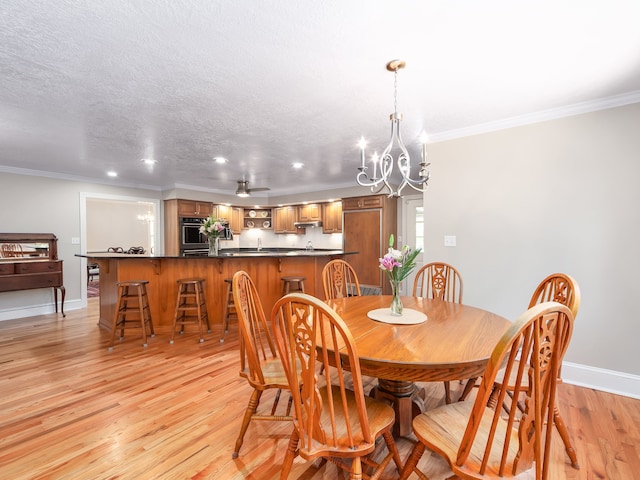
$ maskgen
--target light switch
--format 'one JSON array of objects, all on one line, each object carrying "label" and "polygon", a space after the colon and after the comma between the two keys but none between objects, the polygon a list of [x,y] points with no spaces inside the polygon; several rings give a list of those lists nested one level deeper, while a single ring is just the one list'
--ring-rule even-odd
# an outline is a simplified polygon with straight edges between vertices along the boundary
[{"label": "light switch", "polygon": [[456,245],[456,236],[452,235],[445,235],[444,238],[444,246],[455,247]]},{"label": "light switch", "polygon": [[75,245],[79,245],[80,243],[80,238],[78,237],[72,237],[71,240],[71,244]]}]

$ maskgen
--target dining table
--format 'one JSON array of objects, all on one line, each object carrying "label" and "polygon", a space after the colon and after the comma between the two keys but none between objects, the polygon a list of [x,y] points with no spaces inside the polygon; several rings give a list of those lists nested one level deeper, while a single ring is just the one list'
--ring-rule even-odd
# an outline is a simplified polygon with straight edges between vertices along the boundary
[{"label": "dining table", "polygon": [[379,379],[370,396],[392,403],[396,414],[395,434],[407,437],[412,431],[412,418],[424,410],[424,399],[416,382],[431,382],[463,380],[482,376],[495,345],[510,325],[510,321],[494,313],[472,306],[439,300],[405,296],[401,298],[404,309],[402,317],[393,317],[387,313],[393,296],[385,295],[342,297],[325,301],[346,323],[355,341],[362,374]]}]

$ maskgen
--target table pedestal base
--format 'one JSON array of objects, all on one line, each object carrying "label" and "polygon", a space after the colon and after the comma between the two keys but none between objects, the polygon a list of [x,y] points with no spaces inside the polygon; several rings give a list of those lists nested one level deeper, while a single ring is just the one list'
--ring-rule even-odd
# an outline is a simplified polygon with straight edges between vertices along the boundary
[{"label": "table pedestal base", "polygon": [[379,379],[378,384],[370,393],[373,398],[387,402],[393,406],[396,417],[395,424],[393,428],[394,434],[398,436],[409,436],[412,432],[412,422],[413,418],[424,411],[424,402],[425,394],[424,390],[415,385],[414,382]]}]

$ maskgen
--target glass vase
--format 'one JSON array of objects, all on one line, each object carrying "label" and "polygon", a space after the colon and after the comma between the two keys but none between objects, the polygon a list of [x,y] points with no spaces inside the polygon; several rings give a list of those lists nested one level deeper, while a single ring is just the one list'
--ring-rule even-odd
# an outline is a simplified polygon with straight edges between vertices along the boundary
[{"label": "glass vase", "polygon": [[399,288],[400,287],[399,282],[394,281],[390,281],[392,289],[392,293],[393,295],[390,307],[390,311],[392,316],[402,316],[403,312],[403,306],[400,295]]},{"label": "glass vase", "polygon": [[219,252],[219,241],[220,241],[219,237],[214,237],[216,238],[209,238],[209,247],[208,256],[218,256]]}]

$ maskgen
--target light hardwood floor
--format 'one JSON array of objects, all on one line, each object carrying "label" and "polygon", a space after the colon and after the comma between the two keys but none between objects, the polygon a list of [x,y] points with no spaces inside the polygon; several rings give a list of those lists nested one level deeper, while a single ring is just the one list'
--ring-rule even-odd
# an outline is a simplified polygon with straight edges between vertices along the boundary
[{"label": "light hardwood floor", "polygon": [[[251,390],[238,375],[238,346],[236,324],[232,326],[226,342],[220,343],[217,329],[200,344],[195,333],[177,337],[175,345],[168,344],[169,332],[159,332],[146,350],[133,332],[111,352],[107,351],[108,334],[97,327],[97,299],[90,299],[89,308],[68,312],[66,319],[54,314],[0,322],[0,479],[249,479],[264,480],[277,479],[291,427],[285,422],[255,422],[250,426],[238,459],[232,460],[231,453]],[[572,469],[561,449],[557,448],[551,479],[640,479],[640,401],[564,384],[560,386],[560,406],[578,454],[581,470]],[[324,479],[346,478],[330,463],[318,468],[297,458],[291,478]],[[433,480],[446,479],[448,468],[438,456],[425,454],[419,465]],[[427,384],[427,405],[432,408],[443,400],[442,384]],[[412,439],[397,439],[403,461],[412,447]],[[391,465],[382,478],[391,479],[397,476]],[[263,406],[270,406],[271,393],[266,393]]]}]

